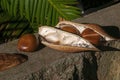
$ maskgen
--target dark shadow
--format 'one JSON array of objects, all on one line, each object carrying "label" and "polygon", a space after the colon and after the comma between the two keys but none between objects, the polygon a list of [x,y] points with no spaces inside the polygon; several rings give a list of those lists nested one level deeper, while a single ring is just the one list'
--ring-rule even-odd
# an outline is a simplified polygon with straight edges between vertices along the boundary
[{"label": "dark shadow", "polygon": [[[111,0],[112,1],[104,2],[104,1],[102,1],[102,0],[100,1],[100,0],[93,0],[94,1],[90,0],[90,2],[86,0],[78,0],[80,4],[77,6],[80,7],[82,11],[82,14],[84,16],[89,14],[105,8],[110,6],[112,6],[119,3],[120,2],[120,0]],[[83,4],[83,1],[86,1],[87,2],[87,4],[86,3],[85,4]],[[84,7],[89,6],[86,10]],[[95,2],[97,2],[96,4]],[[88,6],[87,4],[89,4]],[[102,1],[102,3],[101,2]],[[99,1],[100,1],[100,2]],[[92,3],[91,2],[92,2]],[[90,4],[91,3],[91,4]],[[95,4],[94,3],[95,3]],[[100,3],[101,3],[101,4]],[[90,6],[91,5],[91,6]]]},{"label": "dark shadow", "polygon": [[14,53],[12,54],[18,55],[26,59],[27,60],[28,60],[28,56],[20,53]]},{"label": "dark shadow", "polygon": [[105,31],[106,32],[108,32],[106,33],[116,38],[120,38],[120,29],[116,26],[101,26]]},{"label": "dark shadow", "polygon": [[41,36],[38,34],[36,34],[36,38],[37,38],[39,44],[37,45],[39,45],[37,49],[38,50],[42,49],[46,46],[42,44],[41,41],[42,36]]},{"label": "dark shadow", "polygon": [[40,43],[37,49],[37,51],[44,48],[46,47],[44,45]]},{"label": "dark shadow", "polygon": [[79,75],[77,67],[74,65],[74,69],[73,76],[73,80],[79,80],[79,76],[78,73]]},{"label": "dark shadow", "polygon": [[91,56],[92,54],[92,59],[90,63],[89,59],[85,58],[83,59],[84,61],[83,65],[84,65],[83,71],[83,75],[85,79],[86,80],[98,80],[97,72],[98,68],[97,59],[95,55],[95,52],[90,52],[92,53]]},{"label": "dark shadow", "polygon": [[107,46],[99,46],[98,48],[102,51],[120,51],[120,49],[115,48]]}]

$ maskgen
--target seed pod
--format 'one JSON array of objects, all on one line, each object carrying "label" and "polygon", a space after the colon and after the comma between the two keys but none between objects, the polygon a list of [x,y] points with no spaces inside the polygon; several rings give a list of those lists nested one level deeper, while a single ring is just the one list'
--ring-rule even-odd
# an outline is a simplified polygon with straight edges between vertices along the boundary
[{"label": "seed pod", "polygon": [[27,56],[26,56],[22,54],[14,54],[4,53],[0,53],[0,71],[6,70],[13,67],[18,65],[26,61],[27,61]]},{"label": "seed pod", "polygon": [[99,25],[93,24],[81,24],[68,21],[62,21],[60,22],[55,26],[56,28],[48,26],[45,26],[39,27],[39,35],[43,37],[41,37],[42,39],[42,43],[47,46],[54,49],[66,52],[72,52],[89,51],[101,51],[95,46],[98,46],[104,41],[116,40],[116,39],[107,34]]},{"label": "seed pod", "polygon": [[83,31],[88,28],[89,29],[93,30],[95,32],[101,36],[103,36],[101,37],[107,41],[116,40],[116,38],[114,38],[106,33],[99,25],[93,24],[82,24],[69,21],[62,21],[58,23],[55,27],[60,28],[63,26],[68,25],[68,24],[74,27],[78,30],[81,35]]},{"label": "seed pod", "polygon": [[[88,41],[78,35],[68,32],[62,30],[47,26],[44,26],[39,28],[39,33],[42,39],[41,43],[43,43],[45,45],[54,49],[66,52],[72,52],[87,51],[91,50],[94,51],[100,51],[95,47]],[[59,42],[57,45],[56,42]]]}]

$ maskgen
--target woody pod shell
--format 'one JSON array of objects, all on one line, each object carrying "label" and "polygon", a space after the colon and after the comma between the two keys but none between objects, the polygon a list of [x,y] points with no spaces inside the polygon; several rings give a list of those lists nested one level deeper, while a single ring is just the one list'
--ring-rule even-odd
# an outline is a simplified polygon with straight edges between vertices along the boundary
[{"label": "woody pod shell", "polygon": [[82,24],[69,21],[63,21],[59,22],[55,27],[46,26],[43,26],[39,27],[39,31],[38,33],[41,37],[41,43],[42,43],[48,47],[52,48],[53,49],[65,52],[74,52],[89,51],[101,51],[97,48],[91,43],[87,40],[78,35],[59,29],[60,28],[66,25],[70,25],[74,27],[81,33],[87,28],[89,28],[93,30],[97,33],[101,35],[106,41],[114,40],[116,39],[110,36],[101,28],[97,25],[91,24]]}]

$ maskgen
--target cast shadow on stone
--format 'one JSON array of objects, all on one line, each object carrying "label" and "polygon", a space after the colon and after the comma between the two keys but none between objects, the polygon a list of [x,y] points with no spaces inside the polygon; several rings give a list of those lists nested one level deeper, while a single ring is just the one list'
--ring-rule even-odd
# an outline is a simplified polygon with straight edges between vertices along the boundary
[{"label": "cast shadow on stone", "polygon": [[[101,26],[106,33],[113,37],[117,39],[120,39],[120,29],[116,26]],[[103,51],[120,51],[120,49],[114,47],[108,46],[100,46],[99,49]],[[117,40],[116,39],[116,41],[117,41]]]},{"label": "cast shadow on stone", "polygon": [[105,32],[113,37],[120,39],[120,29],[116,26],[101,26],[104,30]]},{"label": "cast shadow on stone", "polygon": [[111,47],[109,46],[99,46],[98,48],[102,51],[120,51],[120,49]]},{"label": "cast shadow on stone", "polygon": [[77,68],[74,64],[74,69],[73,76],[73,80],[79,80],[79,74],[78,76],[79,73]]},{"label": "cast shadow on stone", "polygon": [[85,58],[84,59],[84,63],[83,66],[84,64],[83,72],[85,80],[98,80],[97,72],[98,68],[97,59],[94,52],[90,55],[92,55],[92,58],[90,62],[89,59]]},{"label": "cast shadow on stone", "polygon": [[40,50],[46,47],[41,43],[41,37],[43,36],[41,36],[37,34],[36,33],[36,37],[38,41],[38,45],[39,45],[36,51]]},{"label": "cast shadow on stone", "polygon": [[36,51],[40,50],[46,47],[44,45],[40,43],[39,45],[40,45],[37,49]]},{"label": "cast shadow on stone", "polygon": [[26,60],[28,60],[28,56],[21,53],[12,53],[18,55],[19,55],[25,59]]}]

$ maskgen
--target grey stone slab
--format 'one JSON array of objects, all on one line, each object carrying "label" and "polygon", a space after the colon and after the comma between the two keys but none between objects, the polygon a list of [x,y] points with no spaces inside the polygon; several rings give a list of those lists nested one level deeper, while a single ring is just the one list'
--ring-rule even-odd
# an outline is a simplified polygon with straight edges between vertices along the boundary
[{"label": "grey stone slab", "polygon": [[17,49],[17,40],[10,42],[0,45],[0,53],[12,53],[10,54],[15,53],[19,53],[27,55],[29,60],[26,62],[22,64],[17,66],[5,71],[1,72],[0,73],[0,80],[12,80],[16,79],[25,75],[27,75],[34,72],[38,71],[41,67],[45,65],[50,64],[54,61],[58,60],[63,57],[69,54],[67,54],[63,53],[50,49],[47,47],[43,48],[38,51],[31,53],[27,53],[21,52],[18,50]]}]

